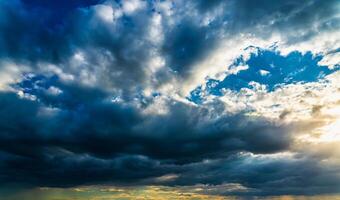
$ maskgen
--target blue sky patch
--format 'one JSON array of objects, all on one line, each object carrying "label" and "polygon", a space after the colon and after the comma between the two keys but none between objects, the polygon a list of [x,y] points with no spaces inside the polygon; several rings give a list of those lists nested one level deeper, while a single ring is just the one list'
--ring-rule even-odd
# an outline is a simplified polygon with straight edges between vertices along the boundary
[{"label": "blue sky patch", "polygon": [[[208,79],[206,83],[206,93],[211,95],[222,96],[222,89],[229,89],[235,91],[239,91],[243,88],[252,88],[251,82],[255,82],[266,86],[268,91],[273,91],[281,85],[290,84],[300,82],[306,83],[307,82],[314,82],[337,70],[338,69],[330,69],[326,66],[321,66],[317,63],[322,59],[322,55],[315,56],[310,51],[304,54],[298,51],[294,51],[285,56],[281,55],[279,51],[262,49],[257,48],[257,52],[251,54],[250,60],[244,60],[242,56],[236,59],[232,67],[236,67],[242,65],[247,65],[248,68],[240,71],[236,74],[231,74],[221,81],[213,79]],[[200,103],[202,100],[202,87],[200,86],[191,92],[190,96],[188,99],[196,103]]]}]

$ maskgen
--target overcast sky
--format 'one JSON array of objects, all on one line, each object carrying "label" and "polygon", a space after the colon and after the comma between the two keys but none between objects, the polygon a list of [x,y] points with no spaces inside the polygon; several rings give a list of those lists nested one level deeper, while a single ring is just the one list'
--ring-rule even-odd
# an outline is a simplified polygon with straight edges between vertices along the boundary
[{"label": "overcast sky", "polygon": [[103,198],[136,198],[148,193],[147,199],[162,199],[227,198],[233,196],[243,199],[254,197],[269,198],[282,195],[302,195],[319,199],[340,194],[340,1],[336,0],[122,0],[0,0],[0,189],[5,199],[60,198],[98,199]]}]

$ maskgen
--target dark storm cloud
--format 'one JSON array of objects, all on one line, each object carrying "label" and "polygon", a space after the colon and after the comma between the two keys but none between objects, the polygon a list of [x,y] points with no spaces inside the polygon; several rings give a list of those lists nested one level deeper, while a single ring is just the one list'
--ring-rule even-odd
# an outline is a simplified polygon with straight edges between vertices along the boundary
[{"label": "dark storm cloud", "polygon": [[111,159],[100,159],[84,154],[82,155],[51,148],[44,149],[44,154],[37,157],[24,157],[9,155],[2,157],[1,165],[0,167],[3,172],[1,179],[1,186],[6,186],[5,182],[7,183],[28,186],[43,186],[66,187],[88,184],[102,184],[106,183],[127,184],[150,177],[158,176],[166,173],[171,170],[161,166],[155,161],[142,156],[126,156],[122,155]]},{"label": "dark storm cloud", "polygon": [[[8,156],[1,160],[3,169],[2,184],[9,182],[38,185],[65,186],[93,183],[128,182],[128,180],[140,181],[145,178],[161,176],[170,173],[177,173],[181,165],[213,158],[224,158],[238,151],[248,151],[256,153],[272,153],[287,149],[291,140],[288,131],[288,127],[279,126],[262,119],[248,120],[243,114],[214,118],[218,111],[189,106],[178,102],[171,102],[170,112],[164,116],[143,115],[134,105],[122,105],[108,101],[108,94],[99,90],[86,89],[80,86],[64,84],[52,77],[53,81],[45,77],[39,77],[30,76],[25,82],[17,85],[23,91],[36,96],[36,101],[21,98],[17,95],[12,93],[1,93],[0,103],[1,111],[1,119],[0,150]],[[56,96],[50,96],[43,92],[52,85],[61,89],[62,93]],[[125,163],[119,162],[122,156]],[[45,107],[55,108],[50,111]],[[91,174],[82,179],[86,173]],[[139,172],[133,172],[137,167]]]},{"label": "dark storm cloud", "polygon": [[[249,195],[253,196],[272,195],[309,195],[335,193],[339,193],[339,178],[332,173],[338,170],[328,166],[324,166],[320,165],[318,158],[306,156],[302,157],[294,156],[290,158],[284,157],[273,157],[269,159],[260,156],[243,154],[237,154],[226,159],[214,160],[203,163],[197,163],[187,166],[189,170],[184,170],[180,177],[167,184],[184,185],[194,185],[191,183],[200,183],[205,185],[210,188],[221,186],[218,190],[207,189],[201,192],[205,193],[223,195]],[[227,187],[222,186],[226,183],[238,183],[247,189],[247,191],[230,191]]]},{"label": "dark storm cloud", "polygon": [[[146,79],[145,74],[147,62],[150,58],[150,51],[153,47],[151,43],[147,41],[147,32],[149,27],[150,13],[142,12],[132,16],[124,16],[115,24],[108,24],[105,22],[95,21],[94,24],[92,20],[94,13],[90,14],[79,12],[72,25],[72,31],[74,34],[74,44],[79,48],[89,49],[88,50],[85,55],[94,67],[101,67],[103,62],[107,61],[109,63],[103,67],[105,71],[97,76],[101,78],[105,85],[116,87],[118,86],[125,91],[132,89],[136,89],[140,84],[142,87]],[[106,54],[109,52],[108,56],[103,59],[105,60],[99,58],[98,54]]]},{"label": "dark storm cloud", "polygon": [[[132,105],[126,106],[110,102],[108,94],[102,91],[75,85],[65,85],[57,80],[53,81],[46,80],[43,78],[34,77],[21,83],[16,86],[22,89],[26,94],[35,95],[38,99],[40,103],[34,101],[22,99],[15,95],[10,93],[3,94],[2,103],[4,108],[9,109],[29,105],[26,109],[20,109],[21,112],[13,112],[14,117],[8,115],[6,119],[16,124],[16,118],[23,119],[22,125],[27,121],[27,126],[33,126],[29,129],[33,133],[37,134],[41,133],[39,120],[44,120],[45,116],[39,117],[39,109],[42,106],[48,106],[59,110],[55,116],[51,115],[52,121],[59,122],[59,120],[68,120],[68,125],[63,126],[65,134],[68,133],[67,127],[72,127],[71,138],[64,137],[63,133],[54,133],[52,127],[47,130],[52,133],[46,134],[44,138],[62,136],[60,140],[74,140],[81,145],[83,139],[85,143],[83,148],[92,148],[86,146],[86,140],[93,145],[98,144],[90,139],[86,139],[87,136],[98,141],[99,146],[92,149],[99,151],[101,147],[109,151],[115,152],[112,143],[116,143],[123,147],[126,142],[126,150],[134,153],[143,152],[143,144],[150,145],[149,153],[162,157],[162,152],[152,151],[152,147],[156,149],[160,148],[159,142],[163,140],[163,145],[168,144],[169,148],[162,148],[170,153],[164,156],[165,158],[172,157],[177,158],[200,150],[199,145],[211,140],[213,147],[217,142],[227,146],[227,144],[223,144],[223,138],[225,139],[242,137],[239,146],[229,147],[232,149],[237,148],[252,148],[256,151],[256,146],[261,146],[262,141],[246,142],[251,139],[246,131],[242,133],[243,129],[247,126],[252,127],[253,137],[262,136],[270,140],[269,144],[275,142],[271,145],[264,145],[262,150],[260,147],[257,151],[270,152],[285,148],[289,140],[289,135],[280,134],[280,139],[271,138],[270,131],[280,131],[282,127],[278,127],[264,120],[249,121],[241,114],[215,118],[212,117],[216,114],[217,110],[209,111],[209,109],[190,106],[177,102],[170,102],[170,112],[164,116],[141,115],[139,109]],[[50,95],[45,93],[50,86],[55,86],[61,89],[62,93],[56,96]],[[182,149],[172,147],[179,141],[185,143],[187,147]],[[142,149],[134,150],[128,146],[141,145]],[[52,85],[46,86],[43,82],[47,82]],[[178,151],[179,155],[173,155],[171,154]],[[31,120],[24,120],[26,115]],[[4,110],[4,115],[10,110]],[[212,118],[205,119],[208,115]],[[33,134],[28,138],[34,138]],[[252,143],[249,147],[246,143]],[[74,134],[79,137],[73,138]],[[119,149],[125,149],[121,147],[116,147]],[[7,122],[2,126],[6,126]],[[282,141],[282,145],[278,144]],[[57,125],[54,127],[61,127]]]},{"label": "dark storm cloud", "polygon": [[[151,17],[163,12],[153,7],[154,2],[146,2],[146,7],[132,13],[125,13],[110,23],[100,19],[97,12],[99,1],[56,1],[52,3],[36,0],[0,1],[0,59],[28,64],[32,73],[11,87],[20,93],[0,92],[0,185],[14,183],[32,186],[57,186],[64,187],[88,184],[134,184],[157,183],[155,178],[169,174],[178,174],[179,178],[166,184],[172,185],[219,184],[226,182],[235,182],[257,190],[257,194],[307,194],[319,184],[325,184],[314,192],[334,191],[339,182],[336,177],[329,178],[330,171],[319,166],[316,160],[303,159],[278,161],[253,160],[238,156],[238,152],[251,152],[255,154],[267,154],[288,151],[293,141],[290,125],[282,125],[260,117],[252,117],[242,113],[226,113],[223,105],[217,101],[205,106],[196,106],[167,98],[165,94],[144,97],[141,92],[147,83],[151,82],[157,86],[170,80],[173,74],[178,74],[181,80],[194,70],[193,66],[210,54],[221,38],[231,38],[235,34],[254,30],[255,34],[270,33],[274,30],[283,30],[290,34],[290,25],[295,29],[309,28],[313,22],[327,19],[334,15],[334,1],[260,1],[175,1],[172,8],[174,20],[164,14],[159,29],[163,29],[164,42],[157,43],[155,38],[148,36],[152,23]],[[155,51],[165,58],[165,67],[150,77],[148,73],[148,63]],[[66,82],[52,72],[43,75],[45,63],[51,63],[64,72],[74,76],[74,80]],[[163,97],[168,111],[164,115],[150,114],[143,112],[154,102]],[[80,50],[87,61],[75,67],[68,61]],[[206,25],[202,25],[203,18],[222,6],[223,12]],[[256,27],[268,21],[272,16],[279,18],[268,29],[261,31]],[[83,71],[95,77],[95,82],[87,85],[81,84],[86,78],[79,75]],[[122,2],[107,2],[115,14],[122,9]],[[316,34],[308,33],[293,38],[299,41]],[[117,89],[121,94],[121,101],[115,101]],[[52,86],[61,91],[53,94],[49,90]],[[331,22],[335,23],[337,19],[332,17]],[[312,178],[312,174],[321,175]],[[309,188],[302,188],[307,184]]]},{"label": "dark storm cloud", "polygon": [[203,28],[190,24],[190,22],[184,23],[180,25],[169,33],[168,36],[167,41],[172,41],[165,43],[164,48],[164,54],[170,56],[169,64],[173,70],[177,71],[181,75],[185,75],[186,71],[189,67],[197,62],[199,62],[203,55],[203,54],[207,53],[207,49],[212,46],[216,42],[216,38],[210,37],[210,39],[208,38],[210,30],[209,28]]}]

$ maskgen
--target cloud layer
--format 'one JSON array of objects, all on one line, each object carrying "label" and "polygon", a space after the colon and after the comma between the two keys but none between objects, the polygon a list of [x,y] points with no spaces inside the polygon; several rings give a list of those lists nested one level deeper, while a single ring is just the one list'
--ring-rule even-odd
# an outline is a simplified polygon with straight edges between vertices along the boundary
[{"label": "cloud layer", "polygon": [[340,141],[339,34],[339,14],[340,4],[336,0],[288,1],[251,0],[225,1],[147,1],[138,0],[116,1],[59,1],[54,3],[37,0],[0,1],[0,186],[5,188],[14,185],[22,187],[74,187],[87,185],[142,186],[155,185],[196,191],[200,194],[215,195],[313,195],[340,192],[340,162],[338,158]]}]

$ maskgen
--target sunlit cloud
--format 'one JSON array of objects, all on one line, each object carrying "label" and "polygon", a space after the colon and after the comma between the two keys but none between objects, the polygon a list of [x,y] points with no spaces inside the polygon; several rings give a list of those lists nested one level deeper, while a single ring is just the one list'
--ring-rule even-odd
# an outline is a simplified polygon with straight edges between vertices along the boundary
[{"label": "sunlit cloud", "polygon": [[0,1],[0,193],[5,200],[30,199],[210,199],[338,199],[340,192],[340,39],[340,3],[336,0],[312,0],[308,1],[280,0],[230,0],[226,1],[182,0],[153,1],[149,0],[62,0],[56,1],[24,0]]}]

